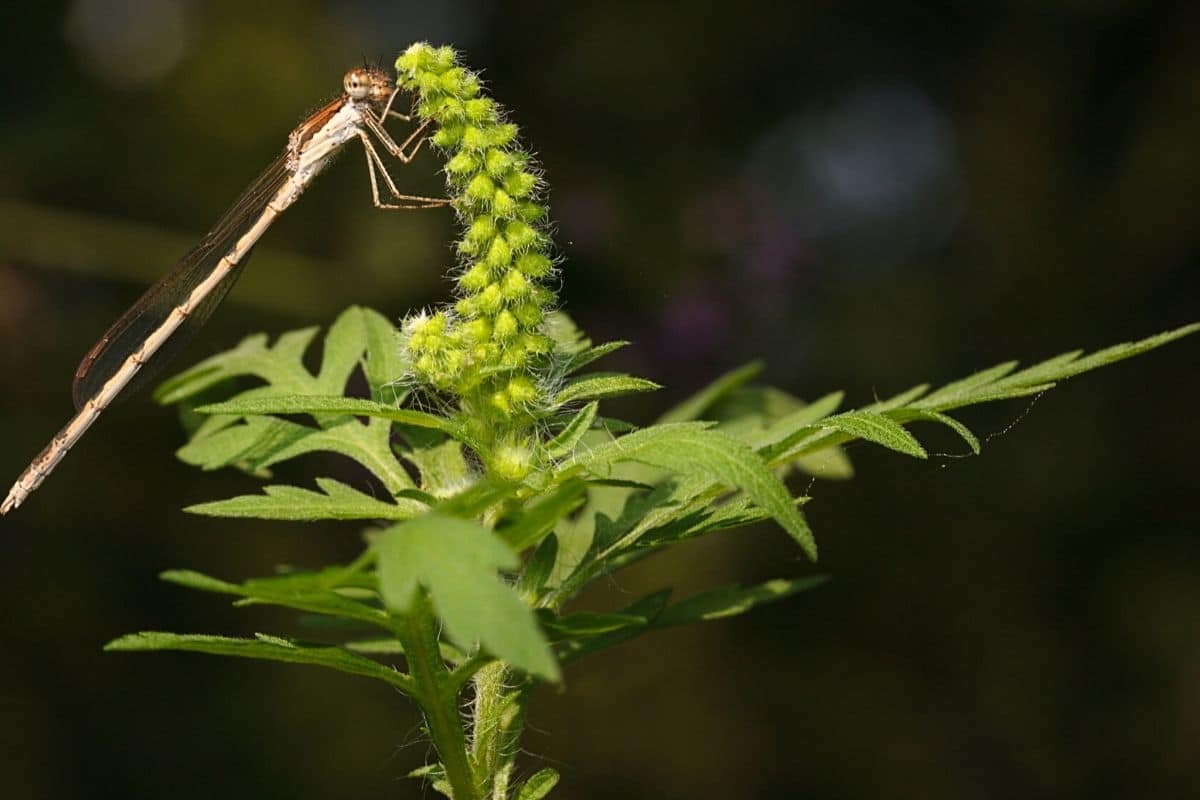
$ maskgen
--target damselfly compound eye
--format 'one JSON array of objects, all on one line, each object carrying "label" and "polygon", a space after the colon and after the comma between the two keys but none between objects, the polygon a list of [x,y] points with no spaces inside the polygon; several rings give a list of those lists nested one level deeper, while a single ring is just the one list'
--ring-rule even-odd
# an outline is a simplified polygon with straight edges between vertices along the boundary
[{"label": "damselfly compound eye", "polygon": [[367,97],[370,92],[371,82],[369,73],[363,69],[356,69],[348,72],[344,78],[344,89],[351,99],[356,100],[361,100]]}]

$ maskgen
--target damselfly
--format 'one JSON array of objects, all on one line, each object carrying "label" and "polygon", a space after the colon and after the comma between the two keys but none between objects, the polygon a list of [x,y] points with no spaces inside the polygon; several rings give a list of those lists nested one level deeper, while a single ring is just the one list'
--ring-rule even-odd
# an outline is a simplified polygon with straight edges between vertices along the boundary
[{"label": "damselfly", "polygon": [[[21,474],[0,506],[0,515],[16,508],[35,490],[103,411],[123,391],[144,381],[169,361],[216,308],[236,280],[255,244],[280,213],[289,207],[347,143],[358,139],[364,148],[374,204],[380,208],[426,208],[446,204],[448,200],[400,194],[376,146],[376,142],[404,164],[410,162],[424,142],[428,120],[398,144],[383,126],[388,118],[411,119],[392,109],[399,91],[387,74],[376,68],[358,68],[344,75],[344,93],[306,118],[291,132],[286,149],[248,188],[205,237],[123,315],[85,355],[76,372],[73,387],[76,414]],[[382,201],[377,176],[382,176],[391,202]]]}]

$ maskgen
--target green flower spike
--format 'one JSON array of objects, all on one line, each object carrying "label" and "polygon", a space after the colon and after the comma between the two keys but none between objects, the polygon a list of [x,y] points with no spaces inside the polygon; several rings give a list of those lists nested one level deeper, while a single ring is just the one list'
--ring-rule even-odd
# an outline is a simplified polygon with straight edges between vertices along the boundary
[{"label": "green flower spike", "polygon": [[459,65],[454,49],[420,43],[412,45],[396,62],[399,86],[416,94],[416,115],[437,125],[430,142],[444,154],[448,190],[461,221],[463,234],[456,247],[459,259],[456,302],[450,308],[409,318],[404,325],[405,343],[416,381],[456,399],[472,433],[493,456],[487,467],[501,478],[520,479],[529,471],[532,457],[532,432],[536,410],[546,404],[545,381],[539,379],[546,369],[553,344],[542,328],[556,297],[544,282],[552,274],[551,239],[545,228],[547,209],[539,200],[545,190],[530,156],[518,146],[516,125],[504,122],[502,109],[490,98],[482,95],[478,76]]}]

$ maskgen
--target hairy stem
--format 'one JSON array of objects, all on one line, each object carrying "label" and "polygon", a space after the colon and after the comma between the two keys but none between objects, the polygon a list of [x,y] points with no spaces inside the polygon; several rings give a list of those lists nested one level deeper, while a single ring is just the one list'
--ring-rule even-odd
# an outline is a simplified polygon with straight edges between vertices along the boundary
[{"label": "hairy stem", "polygon": [[504,663],[496,662],[482,667],[474,677],[475,699],[471,755],[476,774],[484,779],[484,789],[493,800],[503,800],[507,795],[508,779],[518,748],[518,742],[523,729],[524,717],[521,689],[508,685],[513,675]]},{"label": "hairy stem", "polygon": [[397,634],[406,655],[410,674],[416,686],[416,698],[423,711],[429,732],[437,751],[455,800],[479,800],[480,796],[471,768],[462,721],[458,711],[457,690],[439,650],[437,621],[425,591],[420,591]]}]

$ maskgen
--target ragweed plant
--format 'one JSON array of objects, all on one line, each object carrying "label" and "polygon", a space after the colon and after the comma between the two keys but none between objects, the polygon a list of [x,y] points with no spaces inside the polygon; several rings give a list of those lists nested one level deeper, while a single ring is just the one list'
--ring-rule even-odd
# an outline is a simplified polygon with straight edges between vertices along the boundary
[{"label": "ragweed plant", "polygon": [[180,405],[191,434],[178,457],[203,469],[232,467],[264,480],[274,464],[322,450],[357,461],[372,477],[370,486],[315,476],[313,487],[267,484],[261,492],[193,506],[193,514],[272,520],[350,520],[366,526],[364,551],[352,562],[233,582],[177,569],[161,577],[183,586],[237,598],[238,605],[274,605],[339,622],[319,628],[321,639],[261,634],[252,639],[150,632],[111,642],[111,650],[184,650],[312,665],[385,682],[419,704],[437,759],[413,774],[454,800],[544,798],[558,780],[552,769],[529,774],[516,765],[528,696],[538,684],[558,682],[564,665],[661,628],[736,615],[817,586],[820,576],[781,578],[753,586],[724,586],[673,603],[669,589],[638,598],[615,614],[579,608],[579,593],[594,581],[687,540],[772,519],[815,561],[817,545],[786,479],[796,471],[822,477],[847,471],[841,444],[861,439],[919,459],[927,453],[907,427],[920,421],[947,425],[977,454],[980,441],[949,412],[966,406],[1044,393],[1065,378],[1141,353],[1200,329],[1195,325],[1087,355],[1075,350],[1020,370],[1009,361],[934,390],[926,385],[844,412],[840,391],[806,402],[785,391],[753,385],[755,364],[726,374],[649,425],[637,427],[601,415],[599,404],[606,397],[656,388],[650,381],[587,369],[625,343],[593,344],[560,312],[548,284],[554,265],[541,181],[513,126],[450,49],[418,44],[397,60],[399,86],[412,93],[417,116],[430,122],[462,227],[454,304],[395,323],[376,311],[352,307],[335,320],[322,340],[320,367],[313,373],[302,361],[319,334],[316,328],[250,337],[168,381],[156,392],[159,403]]}]

